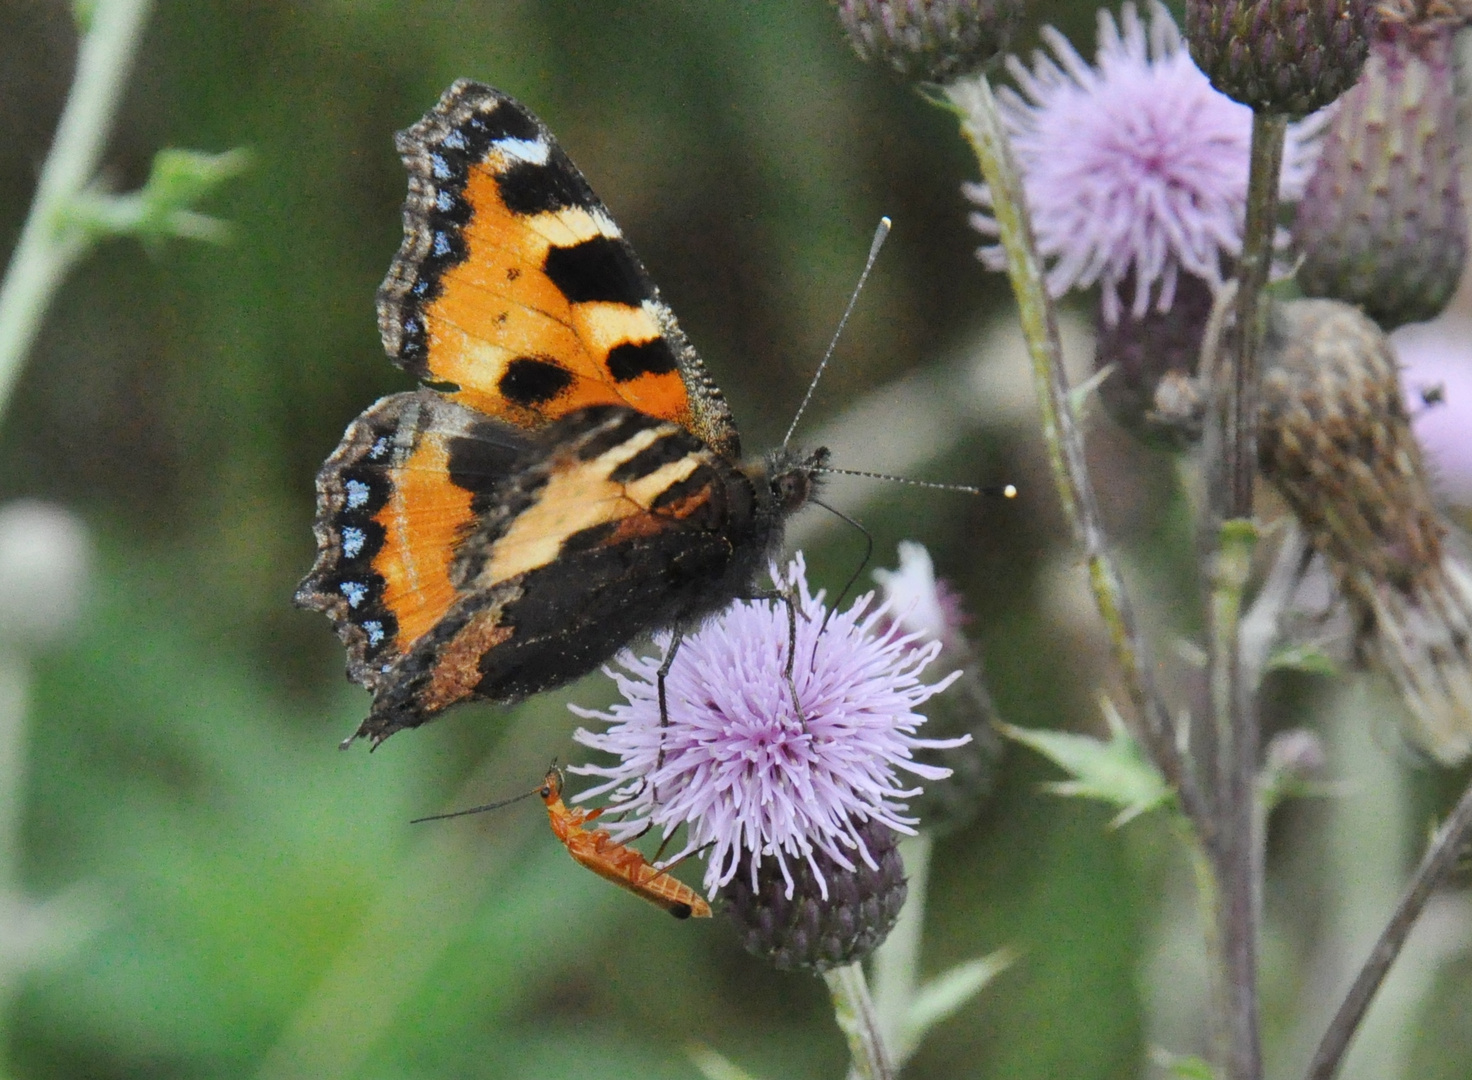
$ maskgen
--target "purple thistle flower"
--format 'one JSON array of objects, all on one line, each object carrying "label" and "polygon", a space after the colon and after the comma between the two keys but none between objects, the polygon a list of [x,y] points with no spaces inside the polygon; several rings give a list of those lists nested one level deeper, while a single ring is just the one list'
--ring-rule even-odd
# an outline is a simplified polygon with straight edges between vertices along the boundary
[{"label": "purple thistle flower", "polygon": [[[1004,89],[998,96],[1020,168],[1040,252],[1049,265],[1046,282],[1053,295],[1101,284],[1103,317],[1110,326],[1120,319],[1120,288],[1133,279],[1132,316],[1144,317],[1154,296],[1156,311],[1170,310],[1180,271],[1220,285],[1223,259],[1239,255],[1245,209],[1252,111],[1215,90],[1192,60],[1167,9],[1153,1],[1147,29],[1132,3],[1124,4],[1118,23],[1108,11],[1099,11],[1096,64],[1089,66],[1063,35],[1049,26],[1041,31],[1054,56],[1035,53],[1031,70],[1014,56],[1006,62],[1022,93]],[[1282,198],[1297,199],[1311,169],[1323,118],[1317,115],[1289,129],[1282,174]],[[998,235],[986,187],[967,183],[963,192],[983,209],[971,215],[971,224],[986,237]],[[977,255],[992,269],[1006,269],[1001,245],[981,247]]]},{"label": "purple thistle flower", "polygon": [[747,864],[754,887],[761,857],[775,857],[792,896],[791,858],[808,862],[825,897],[828,889],[815,857],[820,851],[846,870],[855,869],[850,851],[872,869],[877,864],[857,832],[859,822],[872,819],[900,833],[913,833],[917,819],[903,815],[907,800],[922,790],[901,784],[900,770],[924,779],[943,779],[951,770],[914,762],[914,750],[962,745],[967,739],[929,740],[914,736],[925,718],[913,710],[953,681],[956,674],[927,686],[918,676],[941,649],[938,641],[913,649],[914,636],[887,619],[888,609],[865,594],[846,611],[828,615],[820,594],[810,594],[800,553],[783,577],[773,568],[774,583],[794,590],[798,610],[796,663],[792,673],[804,716],[796,716],[784,673],[789,639],[787,607],[780,601],[737,602],[684,639],[667,680],[668,726],[661,725],[656,674],[670,643],[667,635],[656,638],[658,655],[643,658],[626,650],[616,659],[623,672],[609,671],[625,700],[605,712],[571,707],[578,716],[609,723],[601,734],[579,729],[576,740],[619,759],[611,765],[589,765],[573,771],[607,778],[580,799],[612,792],[612,802],[629,816],[612,828],[621,839],[654,825],[667,836],[687,824],[687,845],[674,859],[709,846],[705,886],[712,896]]},{"label": "purple thistle flower", "polygon": [[[1441,497],[1459,505],[1472,505],[1472,319],[1448,315],[1428,323],[1411,324],[1397,329],[1390,337],[1402,366],[1401,381],[1416,435],[1424,450],[1434,488]],[[1424,396],[1441,397],[1437,403],[1427,405]]]}]

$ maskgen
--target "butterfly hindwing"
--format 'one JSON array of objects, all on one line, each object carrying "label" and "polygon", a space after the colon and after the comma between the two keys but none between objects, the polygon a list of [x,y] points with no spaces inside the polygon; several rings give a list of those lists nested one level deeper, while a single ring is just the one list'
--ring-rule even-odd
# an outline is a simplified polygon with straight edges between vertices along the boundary
[{"label": "butterfly hindwing", "polygon": [[586,181],[541,122],[515,100],[491,88],[462,79],[450,88],[430,114],[398,136],[397,145],[410,174],[403,245],[378,295],[379,323],[386,349],[395,362],[427,382],[451,386],[454,400],[522,427],[536,427],[590,404],[620,404],[682,425],[731,460],[739,456],[739,442],[727,406],[627,241]]},{"label": "butterfly hindwing", "polygon": [[371,689],[381,683],[387,670],[446,614],[461,595],[451,578],[455,552],[488,506],[495,502],[507,472],[528,447],[526,434],[456,404],[431,390],[384,397],[351,424],[337,450],[326,460],[318,476],[317,562],[297,592],[297,603],[327,612],[348,648],[350,677]]},{"label": "butterfly hindwing", "polygon": [[731,467],[677,424],[621,407],[583,409],[554,423],[515,461],[498,492],[496,503],[458,545],[449,576],[460,593],[454,604],[397,664],[375,697],[373,712],[358,733],[378,741],[400,729],[419,725],[454,703],[474,699],[515,701],[590,671],[638,633],[700,617],[730,600],[729,575],[743,581],[750,573],[748,551],[765,549],[765,544],[735,543],[763,526],[749,514],[755,500],[748,477]]}]

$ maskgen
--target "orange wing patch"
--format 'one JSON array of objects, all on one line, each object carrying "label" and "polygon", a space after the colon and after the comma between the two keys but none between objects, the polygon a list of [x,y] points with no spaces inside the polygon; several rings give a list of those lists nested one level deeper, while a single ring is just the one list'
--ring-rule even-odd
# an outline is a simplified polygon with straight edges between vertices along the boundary
[{"label": "orange wing patch", "polygon": [[[463,195],[474,213],[462,234],[467,258],[441,275],[439,298],[425,308],[429,376],[460,387],[453,397],[469,406],[526,426],[536,426],[590,404],[624,404],[688,427],[691,421],[688,397],[673,354],[663,338],[660,322],[644,305],[653,305],[652,287],[637,279],[631,253],[611,219],[579,206],[531,216],[515,214],[506,204],[496,181],[505,171],[496,153],[484,164],[472,167]],[[598,272],[598,261],[619,272],[605,292],[622,298],[573,300],[573,296],[596,295],[580,280]]]},{"label": "orange wing patch", "polygon": [[382,604],[395,615],[398,625],[397,646],[400,653],[433,627],[458,597],[450,578],[450,569],[455,549],[475,520],[471,505],[471,492],[450,482],[449,449],[442,433],[436,432],[423,437],[401,465],[397,465],[386,503],[373,520],[382,526],[386,539],[370,566],[383,579]]},{"label": "orange wing patch", "polygon": [[680,425],[732,460],[740,447],[725,403],[635,254],[585,180],[540,122],[516,102],[488,87],[459,81],[420,122],[398,136],[398,147],[411,175],[403,244],[379,293],[379,321],[386,348],[396,362],[427,382],[450,385],[448,395],[467,406],[525,428],[537,428],[588,405],[619,404]]},{"label": "orange wing patch", "polygon": [[348,647],[350,676],[367,687],[377,687],[395,661],[410,651],[446,614],[462,595],[452,579],[455,552],[479,521],[479,507],[526,446],[524,437],[426,390],[383,398],[354,422],[318,476],[317,562],[296,593],[298,604],[328,613]]}]

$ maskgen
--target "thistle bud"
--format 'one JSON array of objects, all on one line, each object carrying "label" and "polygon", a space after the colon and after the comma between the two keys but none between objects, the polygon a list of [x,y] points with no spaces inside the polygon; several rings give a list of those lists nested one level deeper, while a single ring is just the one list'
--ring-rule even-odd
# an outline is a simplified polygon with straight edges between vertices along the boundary
[{"label": "thistle bud", "polygon": [[865,61],[878,60],[906,80],[946,83],[979,69],[1006,49],[1025,0],[837,0],[838,17],[856,53]]},{"label": "thistle bud", "polygon": [[1194,275],[1182,274],[1178,277],[1174,302],[1164,312],[1153,307],[1142,314],[1126,311],[1112,325],[1101,309],[1096,324],[1095,370],[1110,369],[1099,386],[1099,398],[1113,419],[1138,439],[1149,444],[1184,447],[1200,439],[1205,406],[1195,382],[1202,332],[1214,304],[1211,284]]},{"label": "thistle bud", "polygon": [[907,894],[903,865],[897,846],[898,836],[884,824],[870,820],[857,824],[857,836],[867,848],[877,866],[871,867],[855,852],[853,871],[843,868],[821,850],[814,853],[817,870],[806,860],[792,860],[786,865],[792,879],[792,896],[777,859],[762,858],[754,887],[749,873],[743,870],[721,891],[726,911],[738,925],[745,948],[783,970],[806,969],[820,972],[862,960],[881,944],[894,925]]},{"label": "thistle bud", "polygon": [[1324,557],[1352,614],[1357,655],[1388,674],[1408,706],[1407,736],[1444,765],[1454,765],[1472,753],[1472,572],[1444,538],[1448,529],[1433,503],[1426,473],[1402,395],[1396,356],[1382,330],[1356,309],[1337,301],[1302,300],[1277,306],[1265,337],[1259,440],[1261,470],[1284,496],[1316,551]]},{"label": "thistle bud", "polygon": [[1384,19],[1359,83],[1343,97],[1324,138],[1321,154],[1299,206],[1293,235],[1304,258],[1297,279],[1306,295],[1338,299],[1359,305],[1387,331],[1403,323],[1429,320],[1443,309],[1461,277],[1467,250],[1466,214],[1462,205],[1455,90],[1453,84],[1453,26],[1443,22],[1408,23]]},{"label": "thistle bud", "polygon": [[1188,0],[1186,7],[1186,35],[1192,57],[1219,91],[1259,112],[1304,116],[1334,101],[1354,84],[1366,57],[1370,31],[1378,17],[1371,0]]}]

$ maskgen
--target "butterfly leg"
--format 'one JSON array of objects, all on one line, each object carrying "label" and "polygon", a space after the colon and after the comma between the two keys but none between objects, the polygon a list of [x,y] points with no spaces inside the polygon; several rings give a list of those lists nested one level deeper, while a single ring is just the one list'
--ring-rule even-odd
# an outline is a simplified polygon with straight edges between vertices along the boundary
[{"label": "butterfly leg", "polygon": [[[665,751],[664,734],[669,724],[666,682],[683,639],[683,631],[674,629],[669,649],[656,674],[656,678],[661,730],[659,748],[654,771],[658,772],[663,766],[665,759]],[[657,788],[652,793],[652,803],[658,805]]]},{"label": "butterfly leg", "polygon": [[[803,730],[806,731],[806,722],[793,675],[796,650],[797,621],[799,610],[791,588],[782,588],[759,593],[749,598],[755,600],[780,601],[785,604],[788,617],[789,639],[784,676],[795,713]],[[803,618],[808,617],[804,611]]]}]

